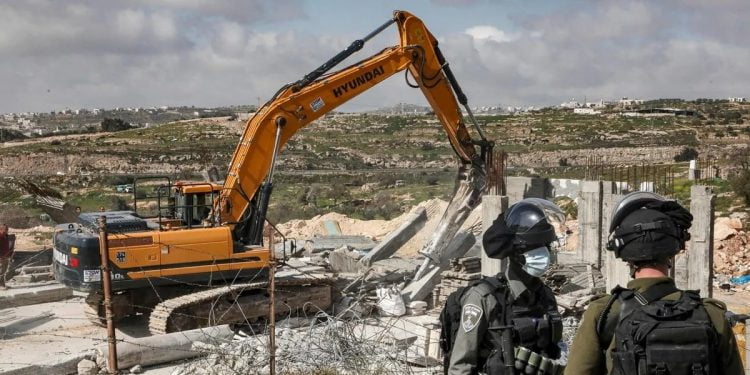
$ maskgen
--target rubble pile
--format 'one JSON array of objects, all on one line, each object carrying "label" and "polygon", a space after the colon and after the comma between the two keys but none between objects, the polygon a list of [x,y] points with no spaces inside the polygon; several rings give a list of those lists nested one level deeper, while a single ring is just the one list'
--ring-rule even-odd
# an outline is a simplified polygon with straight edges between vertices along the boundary
[{"label": "rubble pile", "polygon": [[737,277],[750,274],[750,248],[748,244],[750,241],[750,234],[742,229],[744,229],[742,221],[738,218],[721,217],[716,219],[714,226],[714,241],[715,245],[714,258],[714,270],[717,274]]},{"label": "rubble pile", "polygon": [[458,290],[471,284],[472,282],[481,278],[481,257],[465,257],[467,258],[452,259],[450,269],[442,272],[442,278],[440,283],[434,289],[432,294],[433,298],[432,302],[434,307],[439,307],[443,305],[449,295]]},{"label": "rubble pile", "polygon": [[[322,322],[297,329],[283,328],[276,331],[276,372],[280,374],[313,374],[317,373],[358,374],[401,374],[430,373],[435,369],[409,364],[416,362],[416,357],[408,351],[416,339],[412,336],[401,338],[394,335],[386,328],[370,324],[365,320],[357,320],[345,321],[323,313],[317,317]],[[194,344],[192,350],[201,351],[208,354],[204,359],[187,363],[173,371],[171,375],[214,375],[231,373],[242,374],[266,374],[270,373],[267,335],[240,336],[236,335],[234,341],[217,345],[201,343]]]},{"label": "rubble pile", "polygon": [[566,315],[576,316],[580,317],[588,304],[592,299],[606,292],[606,282],[600,270],[589,264],[583,263],[575,264],[555,264],[544,274],[543,278],[546,285],[550,286],[555,293],[559,308],[563,309]]},{"label": "rubble pile", "polygon": [[19,274],[13,277],[13,281],[16,283],[26,284],[38,282],[50,281],[54,279],[54,276],[52,270],[52,265],[48,265],[46,266],[26,266],[22,267],[18,270]]}]

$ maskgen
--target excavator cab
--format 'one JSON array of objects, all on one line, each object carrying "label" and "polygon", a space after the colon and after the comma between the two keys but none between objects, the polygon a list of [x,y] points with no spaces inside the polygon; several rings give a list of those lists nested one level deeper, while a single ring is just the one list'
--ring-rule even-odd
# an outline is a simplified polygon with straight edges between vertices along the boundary
[{"label": "excavator cab", "polygon": [[214,199],[220,192],[223,186],[211,183],[195,183],[183,182],[177,181],[173,188],[174,194],[171,198],[174,204],[170,206],[170,211],[174,211],[174,218],[179,220],[184,227],[191,228],[195,226],[213,226],[212,221],[209,219],[213,205]]},{"label": "excavator cab", "polygon": [[186,229],[198,227],[211,227],[215,224],[210,218],[214,200],[220,193],[223,186],[215,183],[205,182],[177,181],[173,183],[167,176],[136,178],[133,187],[133,206],[135,215],[153,223],[161,230]]}]

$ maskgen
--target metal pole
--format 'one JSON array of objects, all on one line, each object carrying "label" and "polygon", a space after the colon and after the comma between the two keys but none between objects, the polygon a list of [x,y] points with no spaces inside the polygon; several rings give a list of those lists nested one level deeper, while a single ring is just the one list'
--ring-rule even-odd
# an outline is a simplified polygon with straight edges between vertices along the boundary
[{"label": "metal pole", "polygon": [[101,271],[104,299],[104,304],[106,315],[106,319],[108,338],[109,353],[108,364],[108,371],[113,374],[118,373],[116,342],[116,338],[111,301],[111,278],[109,264],[108,236],[106,226],[106,215],[101,215],[98,221],[99,235],[99,241],[101,264]]},{"label": "metal pole", "polygon": [[275,368],[275,266],[276,268],[275,252],[273,244],[273,233],[271,233],[269,241],[269,289],[270,295],[269,318],[269,362],[270,360],[269,367],[270,375],[276,375]]}]

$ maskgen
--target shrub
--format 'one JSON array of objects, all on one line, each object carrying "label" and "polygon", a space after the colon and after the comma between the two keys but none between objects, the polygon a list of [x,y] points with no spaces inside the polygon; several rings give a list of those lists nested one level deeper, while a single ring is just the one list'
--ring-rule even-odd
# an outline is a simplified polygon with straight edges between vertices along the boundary
[{"label": "shrub", "polygon": [[101,130],[107,132],[115,132],[120,131],[127,130],[131,128],[131,124],[122,120],[118,118],[105,118],[101,123]]},{"label": "shrub", "polygon": [[697,150],[691,147],[685,147],[673,158],[677,162],[683,162],[693,160],[698,158],[699,154]]},{"label": "shrub", "polygon": [[750,169],[744,167],[735,177],[731,179],[730,183],[733,190],[736,195],[744,199],[746,205],[750,205]]}]

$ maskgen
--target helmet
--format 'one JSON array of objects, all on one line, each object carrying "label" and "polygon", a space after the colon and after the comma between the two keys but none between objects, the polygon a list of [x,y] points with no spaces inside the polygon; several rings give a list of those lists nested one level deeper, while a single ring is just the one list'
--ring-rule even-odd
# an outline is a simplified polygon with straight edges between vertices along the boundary
[{"label": "helmet", "polygon": [[543,199],[535,198],[528,198],[518,202],[510,207],[507,211],[499,216],[488,229],[483,236],[483,243],[485,251],[489,257],[502,259],[514,254],[522,253],[540,246],[545,246],[558,239],[553,223],[563,224],[565,220],[565,214],[561,209],[551,202]]},{"label": "helmet", "polygon": [[622,198],[613,211],[609,230],[610,234],[610,239],[607,244],[607,249],[615,252],[615,256],[626,261],[647,261],[667,259],[672,257],[683,248],[685,243],[689,238],[688,230],[692,222],[692,216],[686,209],[676,202],[650,192],[633,192]]}]

